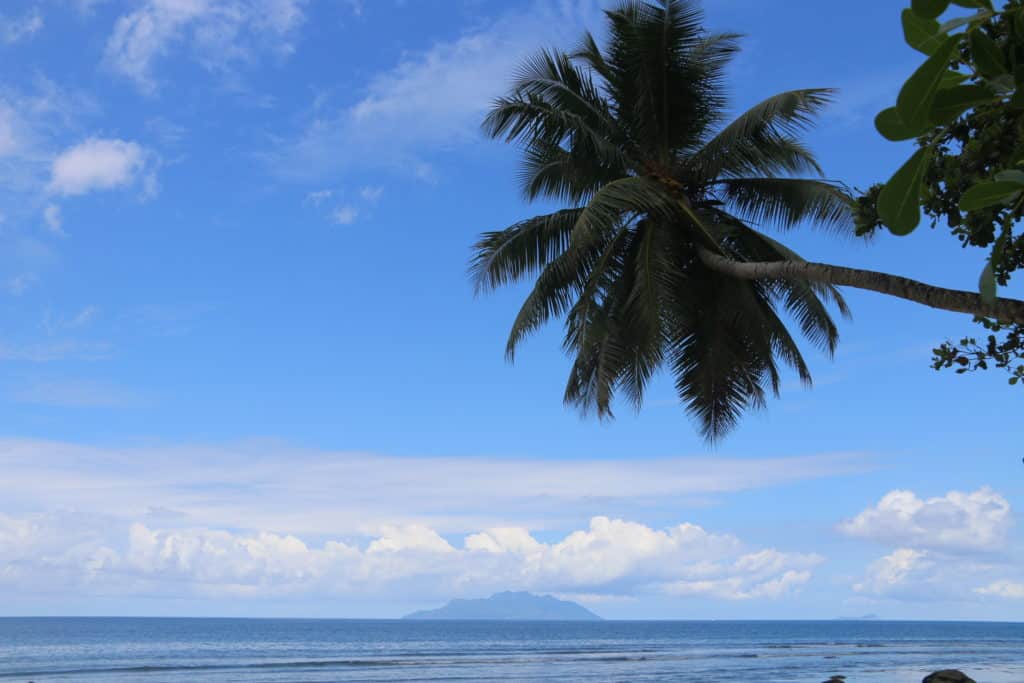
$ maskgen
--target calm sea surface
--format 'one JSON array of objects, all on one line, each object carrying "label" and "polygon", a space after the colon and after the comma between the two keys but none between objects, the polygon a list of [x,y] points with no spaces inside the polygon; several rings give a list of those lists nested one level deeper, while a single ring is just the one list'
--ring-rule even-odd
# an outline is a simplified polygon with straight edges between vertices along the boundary
[{"label": "calm sea surface", "polygon": [[0,681],[146,682],[283,683],[342,681],[580,681],[821,682],[833,674],[846,674],[848,683],[919,682],[926,673],[943,667],[961,668],[980,682],[1024,683],[1024,624],[895,622],[430,622],[325,620],[68,618],[0,618]]}]

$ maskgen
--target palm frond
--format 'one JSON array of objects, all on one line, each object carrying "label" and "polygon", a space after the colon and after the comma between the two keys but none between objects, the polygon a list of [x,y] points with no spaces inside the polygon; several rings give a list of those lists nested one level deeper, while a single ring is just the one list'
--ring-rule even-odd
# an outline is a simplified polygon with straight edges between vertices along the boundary
[{"label": "palm frond", "polygon": [[[838,329],[829,311],[829,303],[844,317],[849,318],[850,312],[844,298],[837,288],[827,284],[794,280],[773,280],[764,282],[770,289],[769,294],[774,301],[780,301],[788,313],[794,317],[806,338],[815,346],[831,355],[835,351],[839,338]],[[719,212],[716,227],[723,230],[720,234],[735,259],[751,261],[803,260],[797,253],[768,236],[748,226],[739,219],[724,212]]]},{"label": "palm frond", "polygon": [[694,155],[690,164],[692,171],[708,179],[714,179],[723,176],[738,176],[754,174],[774,175],[780,171],[787,172],[821,171],[813,157],[797,140],[813,123],[822,110],[832,101],[833,89],[805,89],[785,92],[770,97],[743,113],[704,144],[701,150]]},{"label": "palm frond", "polygon": [[485,291],[516,282],[542,268],[565,251],[569,243],[571,233],[583,209],[567,209],[521,221],[503,230],[484,233],[473,247],[473,255],[470,266],[470,275],[477,291]]},{"label": "palm frond", "polygon": [[598,243],[564,253],[551,261],[538,276],[533,288],[524,301],[511,327],[505,349],[506,360],[513,362],[517,347],[525,338],[548,322],[552,318],[567,314],[579,303],[580,295],[595,269],[601,270],[601,252],[606,253],[616,245],[617,239],[613,238],[610,243],[605,245]]},{"label": "palm frond", "polygon": [[678,217],[678,203],[661,184],[651,178],[636,176],[627,176],[602,186],[593,196],[580,214],[573,230],[572,240],[590,240],[593,233],[607,233],[612,227],[617,226],[627,217],[645,215],[667,220],[671,220]]},{"label": "palm frond", "polygon": [[839,234],[854,235],[852,207],[853,199],[840,185],[824,180],[792,178],[745,178],[720,180],[715,186],[718,195],[732,213],[745,221],[788,228],[803,224],[829,229]]}]

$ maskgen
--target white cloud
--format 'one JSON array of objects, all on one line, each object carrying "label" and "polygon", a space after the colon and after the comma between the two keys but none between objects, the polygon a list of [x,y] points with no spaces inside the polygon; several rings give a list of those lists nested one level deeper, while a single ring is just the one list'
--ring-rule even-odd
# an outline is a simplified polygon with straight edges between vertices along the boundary
[{"label": "white cloud", "polygon": [[76,125],[79,118],[95,111],[95,104],[91,98],[59,87],[50,81],[37,76],[31,89],[18,91],[0,85],[0,189],[4,193],[0,196],[8,202],[10,194],[19,197],[24,204],[24,195],[37,193],[45,182],[52,156],[52,140]]},{"label": "white cloud", "polygon": [[385,188],[378,186],[365,186],[360,189],[360,197],[364,200],[370,203],[376,203],[382,196]]},{"label": "white cloud", "polygon": [[10,278],[7,283],[7,288],[10,293],[15,296],[19,296],[28,290],[38,279],[34,273],[21,273]]},{"label": "white cloud", "polygon": [[348,205],[337,208],[332,214],[332,218],[334,222],[343,225],[349,225],[353,223],[358,216],[358,211],[355,207]]},{"label": "white cloud", "polygon": [[[865,459],[851,456],[739,459],[722,457],[602,460],[546,460],[476,457],[390,457],[362,453],[302,450],[267,441],[214,447],[201,445],[160,448],[104,448],[26,439],[0,439],[0,501],[41,511],[71,507],[88,512],[132,518],[152,506],[185,511],[195,523],[214,528],[251,528],[302,535],[378,532],[386,525],[424,524],[442,533],[462,533],[497,527],[541,529],[567,527],[600,514],[631,515],[664,501],[677,507],[693,497],[762,488],[865,470]],[[103,352],[99,349],[56,343],[48,347],[0,347],[0,359],[40,360]]]},{"label": "white cloud", "polygon": [[927,552],[908,548],[901,548],[871,564],[864,578],[853,586],[854,590],[861,593],[883,596],[894,592],[906,586],[913,576],[920,581],[922,571],[933,568],[934,563]]},{"label": "white cloud", "polygon": [[876,505],[841,523],[838,528],[845,534],[889,544],[950,551],[993,550],[1000,548],[1012,523],[1011,507],[1008,501],[990,488],[985,487],[971,493],[952,491],[944,496],[923,500],[912,491],[894,490],[884,496]]},{"label": "white cloud", "polygon": [[15,120],[15,114],[10,105],[0,101],[0,157],[8,156],[17,149],[17,143],[14,130]]},{"label": "white cloud", "polygon": [[48,228],[56,224],[60,214],[46,208],[52,199],[45,191],[52,176],[52,163],[59,153],[55,143],[80,127],[82,119],[95,111],[95,103],[91,98],[61,87],[37,75],[28,89],[18,90],[0,85],[0,209],[7,218],[7,226],[0,233],[0,252],[7,256],[0,260],[0,283],[6,283],[9,290],[21,291],[44,276],[46,271],[59,263],[52,245],[38,239],[40,221]]},{"label": "white cloud", "polygon": [[1012,599],[1024,599],[1024,582],[1015,582],[1007,580],[998,580],[980,588],[976,588],[975,592],[981,595]]},{"label": "white cloud", "polygon": [[986,562],[963,554],[951,554],[940,551],[905,548],[898,548],[891,553],[871,563],[863,575],[852,584],[853,590],[862,595],[901,601],[964,601],[977,600],[979,595],[998,595],[1002,592],[1012,594],[1014,586],[1013,582],[998,579],[1019,568],[1011,561]]},{"label": "white cloud", "polygon": [[62,227],[63,224],[60,207],[51,203],[45,207],[43,211],[43,218],[48,230],[54,233],[62,236],[66,234]]},{"label": "white cloud", "polygon": [[306,129],[268,158],[275,171],[289,178],[308,179],[329,176],[354,167],[379,166],[431,181],[434,169],[424,157],[457,144],[480,140],[479,125],[493,99],[506,90],[523,58],[546,46],[575,44],[584,28],[603,24],[599,1],[591,0],[565,2],[538,0],[523,11],[510,12],[488,25],[466,33],[455,40],[438,41],[422,52],[406,54],[394,67],[370,79],[360,100],[328,107],[323,96],[317,96]]},{"label": "white cloud", "polygon": [[68,321],[67,326],[74,328],[81,327],[89,323],[95,318],[99,311],[98,307],[92,305],[88,305],[84,307]]},{"label": "white cloud", "polygon": [[225,71],[234,63],[252,61],[255,51],[262,49],[285,55],[295,50],[291,38],[304,20],[303,8],[306,0],[146,0],[138,8],[118,19],[106,46],[105,61],[115,71],[133,80],[145,92],[154,94],[159,84],[153,72],[155,62],[167,56],[180,44],[187,44],[198,61],[207,69]]},{"label": "white cloud", "polygon": [[140,403],[142,399],[131,391],[106,382],[91,380],[80,380],[65,377],[57,380],[33,382],[10,392],[9,399],[20,403],[74,408],[121,407]]},{"label": "white cloud", "polygon": [[[645,511],[668,499],[677,510],[688,495],[722,493],[859,470],[862,459],[838,456],[771,459],[700,458],[548,461],[463,457],[392,457],[286,448],[273,442],[227,446],[103,448],[19,439],[0,439],[0,514],[9,515],[0,553],[0,575],[10,590],[68,590],[159,595],[401,595],[435,599],[510,589],[582,594],[616,600],[639,594],[738,600],[776,598],[801,587],[822,558],[812,554],[781,552],[687,522],[661,528],[630,519],[623,510]],[[70,392],[60,385],[58,399],[95,404],[95,394]],[[74,510],[74,523],[68,523],[57,510]],[[50,386],[35,398],[54,399]]]},{"label": "white cloud", "polygon": [[307,193],[305,202],[314,206],[319,206],[333,196],[333,190],[327,189],[312,191]]},{"label": "white cloud", "polygon": [[19,345],[5,343],[0,340],[0,360],[39,363],[68,359],[93,360],[106,357],[109,353],[109,348],[106,344],[84,343],[73,340],[62,340],[50,342]]},{"label": "white cloud", "polygon": [[55,335],[69,330],[73,330],[87,326],[95,319],[99,312],[99,308],[94,305],[87,305],[68,315],[56,314],[49,309],[44,312],[42,325],[48,335]]},{"label": "white cloud", "polygon": [[760,598],[778,598],[807,583],[812,576],[811,569],[824,561],[822,556],[812,553],[784,553],[774,549],[765,549],[757,552],[745,554],[729,564],[704,564],[697,567],[688,578],[670,583],[664,588],[671,594],[683,596],[705,596],[733,600],[746,600]]},{"label": "white cloud", "polygon": [[12,44],[34,35],[43,28],[44,23],[43,18],[37,9],[35,9],[18,18],[10,18],[0,15],[0,42]]},{"label": "white cloud", "polygon": [[[367,542],[331,539],[313,545],[293,534],[261,531],[239,532],[206,528],[154,528],[151,522],[114,523],[106,518],[80,518],[69,524],[66,517],[55,515],[18,518],[0,515],[0,582],[28,589],[45,585],[51,593],[95,583],[105,591],[183,595],[275,597],[282,594],[361,595],[413,590],[418,598],[477,594],[498,589],[575,592],[608,599],[625,598],[636,592],[731,599],[778,598],[810,579],[809,568],[822,560],[816,556],[759,551],[773,555],[771,563],[746,563],[747,554],[732,561],[743,546],[731,536],[717,536],[687,523],[663,531],[623,520],[596,517],[587,527],[550,544],[535,540],[526,529],[516,529],[514,548],[483,549],[470,539],[508,535],[495,529],[470,536],[461,544],[451,544],[427,526],[411,525],[388,527]],[[687,591],[671,581],[696,572],[708,575],[708,582],[730,586],[726,589]],[[725,560],[708,570],[709,563]]]},{"label": "white cloud", "polygon": [[67,196],[81,195],[93,191],[127,187],[142,179],[144,190],[149,195],[153,190],[152,172],[146,173],[150,154],[137,143],[116,139],[90,138],[64,151],[53,160],[49,192]]}]

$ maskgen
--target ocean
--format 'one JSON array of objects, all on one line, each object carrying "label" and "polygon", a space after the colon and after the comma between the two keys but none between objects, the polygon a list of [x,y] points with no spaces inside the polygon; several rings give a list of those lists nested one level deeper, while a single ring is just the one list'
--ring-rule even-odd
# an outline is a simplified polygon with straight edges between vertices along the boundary
[{"label": "ocean", "polygon": [[1024,624],[986,623],[846,621],[796,622],[681,621],[677,622],[425,622],[365,620],[118,618],[0,618],[0,681],[80,681],[84,683],[177,683],[190,682],[301,683],[355,681],[661,681],[819,683],[835,674],[846,675],[848,683],[918,683],[926,673],[943,668],[960,668],[981,683],[1024,683]]}]

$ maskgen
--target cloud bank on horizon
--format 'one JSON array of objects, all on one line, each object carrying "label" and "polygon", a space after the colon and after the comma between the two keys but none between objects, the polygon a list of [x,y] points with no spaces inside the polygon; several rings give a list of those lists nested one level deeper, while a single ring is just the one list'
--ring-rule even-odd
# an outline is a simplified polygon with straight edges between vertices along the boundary
[{"label": "cloud bank on horizon", "polygon": [[[424,602],[512,589],[558,594],[594,604],[653,599],[747,602],[779,601],[799,594],[815,581],[827,584],[829,558],[817,538],[793,537],[782,548],[684,520],[659,528],[623,517],[598,514],[603,508],[642,512],[645,505],[699,495],[727,501],[742,492],[778,489],[800,482],[854,477],[874,467],[864,456],[814,456],[773,460],[682,458],[617,462],[418,457],[400,458],[294,449],[272,444],[225,446],[100,448],[53,442],[11,439],[0,441],[0,501],[0,594],[99,595],[139,598],[173,595],[222,601],[413,596]],[[836,525],[832,534],[893,549],[845,581],[845,592],[857,599],[925,600],[937,596],[968,601],[1020,598],[1020,571],[1003,551],[1015,520],[1010,502],[990,487],[923,499],[912,491],[896,490]],[[702,500],[688,514],[701,514]]]}]

